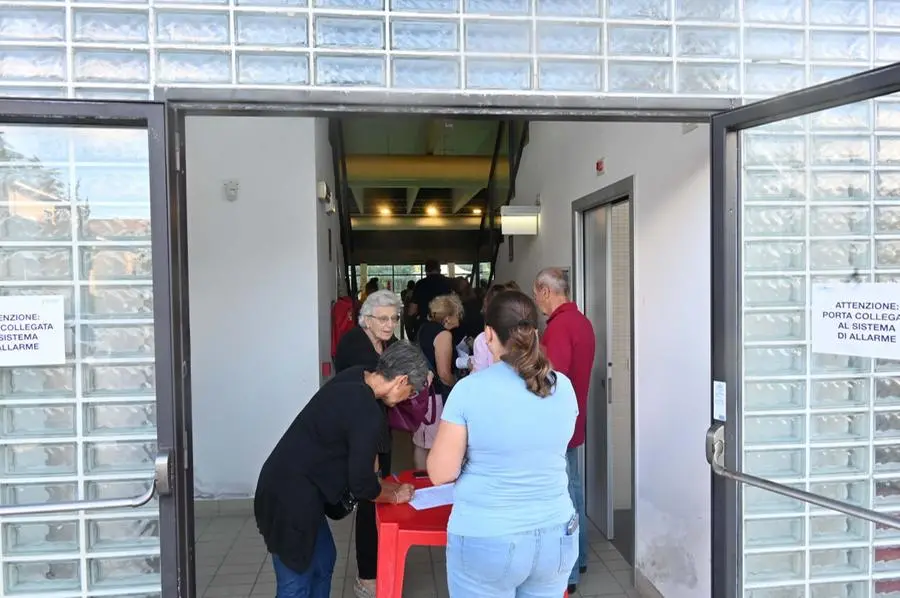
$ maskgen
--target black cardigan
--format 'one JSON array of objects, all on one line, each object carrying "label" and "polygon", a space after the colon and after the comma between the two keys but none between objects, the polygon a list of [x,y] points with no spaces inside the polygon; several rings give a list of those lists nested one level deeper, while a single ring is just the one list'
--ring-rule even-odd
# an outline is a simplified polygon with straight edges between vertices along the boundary
[{"label": "black cardigan", "polygon": [[302,573],[308,569],[313,553],[317,531],[324,516],[324,503],[336,503],[348,488],[358,499],[373,500],[380,494],[380,483],[374,467],[382,431],[382,415],[374,394],[364,379],[365,367],[347,369],[324,385],[301,411],[280,440],[262,467],[254,499],[254,511],[257,525],[269,552],[277,556],[292,570]]},{"label": "black cardigan", "polygon": [[[334,359],[336,372],[340,373],[351,367],[361,366],[372,372],[377,366],[380,355],[376,351],[371,341],[363,328],[357,326],[345,333],[339,341]],[[382,413],[383,423],[381,440],[379,444],[379,453],[386,454],[391,452],[392,439],[388,421],[388,408],[383,402],[377,401]],[[396,342],[396,338],[392,337],[383,344],[385,348]]]}]

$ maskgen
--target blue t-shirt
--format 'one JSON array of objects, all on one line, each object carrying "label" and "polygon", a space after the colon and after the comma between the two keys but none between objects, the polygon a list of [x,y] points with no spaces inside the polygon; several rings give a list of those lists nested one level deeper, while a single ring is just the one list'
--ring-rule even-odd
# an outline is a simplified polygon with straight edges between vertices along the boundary
[{"label": "blue t-shirt", "polygon": [[442,420],[466,426],[468,437],[466,460],[455,487],[454,502],[448,528],[449,533],[466,536],[490,537],[521,533],[567,522],[574,512],[568,489],[566,462],[567,445],[572,436],[578,411],[575,393],[569,379],[558,372],[556,385],[551,395],[543,399],[528,390],[524,381],[510,365],[499,362],[486,369],[464,378],[453,388],[444,407]]}]

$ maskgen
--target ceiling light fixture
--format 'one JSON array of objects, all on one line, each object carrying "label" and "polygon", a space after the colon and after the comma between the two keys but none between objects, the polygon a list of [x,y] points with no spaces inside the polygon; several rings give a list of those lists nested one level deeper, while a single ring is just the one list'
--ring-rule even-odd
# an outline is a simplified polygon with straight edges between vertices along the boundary
[{"label": "ceiling light fixture", "polygon": [[482,214],[482,210],[479,208],[475,208],[471,211],[475,215],[480,215]]},{"label": "ceiling light fixture", "polygon": [[382,207],[379,211],[380,215],[385,216],[390,216],[392,213],[390,208],[386,207]]},{"label": "ceiling light fixture", "polygon": [[433,206],[428,206],[426,209],[426,214],[429,216],[437,216],[439,213],[437,207]]}]

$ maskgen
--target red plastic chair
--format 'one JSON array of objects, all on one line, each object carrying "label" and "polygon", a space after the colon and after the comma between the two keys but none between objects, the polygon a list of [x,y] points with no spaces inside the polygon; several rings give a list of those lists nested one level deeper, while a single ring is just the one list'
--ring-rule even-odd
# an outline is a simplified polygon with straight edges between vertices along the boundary
[{"label": "red plastic chair", "polygon": [[447,539],[446,530],[450,507],[444,507],[422,511],[416,511],[407,505],[381,505],[377,507],[378,533],[378,559],[376,581],[376,597],[381,598],[401,598],[405,571],[406,557],[411,546],[445,546]]},{"label": "red plastic chair", "polygon": [[[409,549],[413,546],[445,546],[447,541],[446,529],[451,509],[449,506],[417,511],[406,505],[377,504],[376,517],[378,532],[378,557],[376,581],[376,598],[401,598],[404,580],[406,559]],[[418,489],[432,485],[428,480],[415,479],[411,472],[404,472],[398,476],[401,482],[414,484]],[[566,591],[563,598],[569,598]]]}]

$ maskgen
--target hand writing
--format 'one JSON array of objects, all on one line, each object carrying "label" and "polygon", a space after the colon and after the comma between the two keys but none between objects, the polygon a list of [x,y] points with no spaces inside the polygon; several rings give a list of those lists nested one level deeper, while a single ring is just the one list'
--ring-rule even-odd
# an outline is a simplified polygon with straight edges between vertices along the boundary
[{"label": "hand writing", "polygon": [[406,483],[398,486],[394,492],[394,502],[398,504],[407,503],[411,500],[415,493],[415,489],[413,485]]}]

